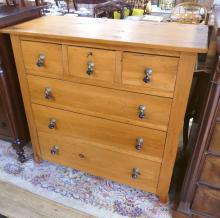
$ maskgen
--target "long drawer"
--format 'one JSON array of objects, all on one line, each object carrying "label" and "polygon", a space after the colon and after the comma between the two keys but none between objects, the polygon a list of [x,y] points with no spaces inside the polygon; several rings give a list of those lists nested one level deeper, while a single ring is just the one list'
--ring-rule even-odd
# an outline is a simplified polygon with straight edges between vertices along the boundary
[{"label": "long drawer", "polygon": [[[147,127],[164,131],[167,131],[172,99],[147,95],[128,92],[105,88],[94,86],[75,83],[58,80],[39,77],[28,75],[28,80],[32,102],[49,106],[68,110],[87,114],[117,121],[119,121]],[[46,90],[50,90],[50,96],[48,99],[45,95]],[[143,107],[143,110],[140,108]]]},{"label": "long drawer", "polygon": [[100,176],[140,188],[147,191],[156,192],[157,185],[160,168],[160,163],[155,162],[115,152],[109,150],[101,149],[98,147],[92,145],[88,142],[81,141],[72,139],[72,138],[64,136],[61,137],[55,134],[52,134],[39,132],[38,134],[40,143],[41,151],[42,158],[49,161],[61,164],[94,174]]},{"label": "long drawer", "polygon": [[156,161],[161,163],[165,143],[166,133],[161,131],[126,124],[95,117],[75,113],[51,108],[39,105],[33,104],[32,103],[32,107],[38,131],[53,133],[63,136],[69,136],[83,140],[90,144],[98,144],[105,148],[148,159]]}]

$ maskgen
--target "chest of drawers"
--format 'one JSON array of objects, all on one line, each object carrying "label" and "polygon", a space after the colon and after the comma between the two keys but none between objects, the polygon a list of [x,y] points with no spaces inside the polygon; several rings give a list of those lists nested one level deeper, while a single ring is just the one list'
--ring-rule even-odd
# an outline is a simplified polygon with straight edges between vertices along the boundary
[{"label": "chest of drawers", "polygon": [[26,112],[36,161],[43,159],[68,166],[152,192],[160,196],[161,201],[166,201],[181,128],[190,86],[198,52],[206,52],[207,28],[203,26],[168,24],[160,24],[99,19],[60,17],[45,17],[3,30],[5,32],[10,33]]}]

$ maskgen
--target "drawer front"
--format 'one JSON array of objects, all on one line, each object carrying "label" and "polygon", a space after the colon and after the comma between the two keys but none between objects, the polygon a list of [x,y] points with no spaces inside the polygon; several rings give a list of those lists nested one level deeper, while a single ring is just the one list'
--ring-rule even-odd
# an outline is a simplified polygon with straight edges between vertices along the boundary
[{"label": "drawer front", "polygon": [[204,187],[199,187],[196,192],[196,194],[192,205],[192,209],[206,214],[209,215],[216,217],[216,218],[219,217],[220,211],[220,191],[215,190]]},{"label": "drawer front", "polygon": [[[60,137],[54,134],[51,134],[39,132],[39,139],[41,148],[42,158],[46,160],[78,169],[92,174],[110,179],[143,189],[147,191],[156,192],[157,185],[160,167],[160,163],[155,162],[122,154],[95,146],[94,146],[89,143],[78,141],[69,137],[64,136]],[[132,179],[132,173],[138,176],[136,178]],[[136,167],[136,171],[132,172]],[[140,175],[137,173],[134,172],[140,172]]]},{"label": "drawer front", "polygon": [[[167,130],[172,100],[168,98],[156,97],[153,96],[122,91],[94,86],[61,81],[59,80],[37,77],[29,75],[28,80],[32,102],[49,106],[88,114],[104,118],[138,125],[152,128],[164,131],[168,131]],[[45,91],[46,87],[50,89],[52,93],[52,98],[50,99],[45,98]],[[141,109],[142,105],[144,106],[142,111]]]},{"label": "drawer front", "polygon": [[62,77],[63,72],[62,53],[62,49],[61,45],[47,43],[35,42],[25,41],[21,41],[21,45],[24,61],[25,66],[27,73],[29,73],[47,77],[59,78]]},{"label": "drawer front", "polygon": [[216,124],[213,134],[210,145],[210,150],[212,151],[220,154],[220,123],[216,123]]},{"label": "drawer front", "polygon": [[113,51],[97,49],[89,48],[78,47],[68,46],[68,53],[69,71],[70,75],[76,77],[96,80],[105,81],[111,83],[113,83],[114,79],[116,58],[115,56],[115,52]]},{"label": "drawer front", "polygon": [[[34,104],[32,106],[38,131],[41,131],[51,133],[55,133],[58,135],[64,135],[73,137],[78,138],[87,142],[91,144],[97,144],[101,145],[105,148],[111,149],[115,151],[121,151],[127,154],[130,154],[149,159],[161,162],[164,146],[165,141],[166,133],[161,131],[125,124],[99,118],[94,117],[56,109],[48,108],[47,107]],[[55,123],[54,128],[49,128],[49,124]],[[143,139],[141,144],[139,137]],[[55,120],[55,122],[51,122]],[[139,149],[138,151],[136,147]]]},{"label": "drawer front", "polygon": [[140,54],[125,52],[123,55],[123,61],[122,80],[123,84],[142,87],[142,88],[173,92],[175,84],[179,58],[161,56],[151,55]]},{"label": "drawer front", "polygon": [[200,179],[205,182],[209,184],[220,188],[220,158],[218,157],[208,156],[205,161],[204,167],[202,172],[201,177]]}]

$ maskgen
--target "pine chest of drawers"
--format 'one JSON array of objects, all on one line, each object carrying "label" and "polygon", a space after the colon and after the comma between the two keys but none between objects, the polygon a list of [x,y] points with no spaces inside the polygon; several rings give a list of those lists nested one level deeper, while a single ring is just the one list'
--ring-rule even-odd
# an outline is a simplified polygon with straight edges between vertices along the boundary
[{"label": "pine chest of drawers", "polygon": [[180,25],[172,23],[160,24],[143,22],[111,20],[87,18],[57,17],[45,17],[3,30],[5,33],[10,33],[26,112],[36,161],[43,159],[68,166],[148,191],[158,194],[162,201],[166,201],[181,128],[194,69],[198,52],[206,53],[207,30],[206,26],[188,25]]}]

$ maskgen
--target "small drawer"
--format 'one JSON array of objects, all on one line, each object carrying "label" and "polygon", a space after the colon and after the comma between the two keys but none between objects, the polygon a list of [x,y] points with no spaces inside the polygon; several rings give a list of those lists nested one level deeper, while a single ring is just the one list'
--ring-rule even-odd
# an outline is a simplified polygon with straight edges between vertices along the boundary
[{"label": "small drawer", "polygon": [[[71,111],[84,113],[91,115],[113,120],[118,121],[165,131],[167,131],[172,101],[172,99],[129,92],[94,86],[75,83],[52,79],[39,77],[28,75],[28,81],[32,102],[62,109],[66,109]],[[47,98],[45,95],[46,89],[51,90],[51,97]]]},{"label": "small drawer", "polygon": [[194,200],[192,205],[192,209],[199,212],[204,213],[206,214],[217,218],[220,214],[220,191],[201,186],[197,188]]},{"label": "small drawer", "polygon": [[24,61],[25,68],[27,73],[43,76],[48,77],[57,78],[61,78],[63,73],[63,69],[62,50],[61,45],[46,43],[37,42],[25,41],[21,41],[21,45]]},{"label": "small drawer", "polygon": [[99,176],[116,181],[123,183],[145,190],[145,191],[156,192],[160,168],[160,163],[155,162],[135,157],[104,149],[100,147],[92,145],[90,142],[83,142],[77,139],[64,136],[61,137],[55,134],[51,134],[39,132],[39,139],[41,150],[41,154],[43,159],[56,163],[64,165]]},{"label": "small drawer", "polygon": [[127,85],[138,86],[144,89],[150,89],[164,91],[173,92],[174,90],[179,59],[174,57],[170,57],[153,55],[139,54],[135,53],[125,52],[123,55],[122,81],[122,83]]},{"label": "small drawer", "polygon": [[212,137],[210,145],[210,148],[209,149],[214,152],[220,154],[220,123],[216,123],[216,124]]},{"label": "small drawer", "polygon": [[209,184],[220,188],[220,157],[208,156],[205,161],[204,167],[202,171],[202,173],[200,179],[202,181]]},{"label": "small drawer", "polygon": [[83,78],[93,80],[105,81],[109,83],[113,83],[114,79],[116,58],[115,53],[114,51],[104,50],[100,49],[88,48],[69,46],[68,47],[68,60],[69,66],[68,64],[69,72],[70,76],[81,78]]},{"label": "small drawer", "polygon": [[64,135],[76,138],[83,140],[88,143],[101,145],[102,147],[132,155],[160,162],[162,161],[164,147],[166,135],[166,132],[135,126],[113,121],[107,120],[100,118],[75,113],[51,108],[34,104],[32,104],[32,107],[38,131],[41,131],[50,133],[54,133],[58,135]]}]

